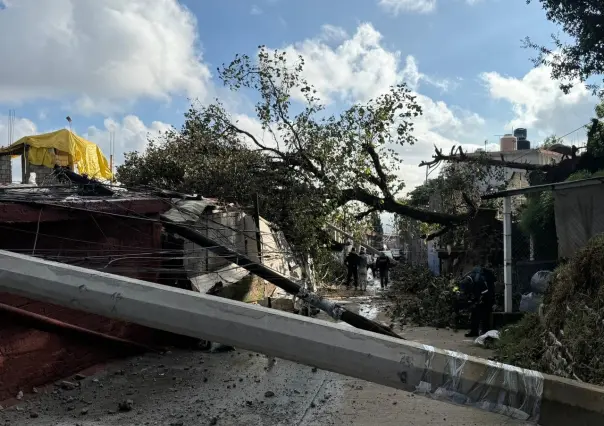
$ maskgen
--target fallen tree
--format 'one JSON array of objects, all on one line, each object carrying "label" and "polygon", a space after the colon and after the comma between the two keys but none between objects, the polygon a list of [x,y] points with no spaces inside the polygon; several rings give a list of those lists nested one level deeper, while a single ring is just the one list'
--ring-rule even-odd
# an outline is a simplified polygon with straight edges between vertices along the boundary
[{"label": "fallen tree", "polygon": [[392,282],[388,291],[387,296],[391,302],[389,313],[391,321],[403,325],[429,326],[438,328],[451,327],[456,329],[467,322],[469,315],[467,311],[456,312],[455,307],[457,296],[454,290],[455,285],[451,277],[441,276],[434,276],[426,266],[418,266],[402,263],[392,269],[390,276]]},{"label": "fallen tree", "polygon": [[[176,132],[169,137],[186,145],[190,156],[191,170],[208,175],[201,167],[196,167],[193,157],[206,154],[200,147],[206,146],[208,141],[219,145],[218,154],[225,157],[225,163],[213,168],[223,176],[229,167],[241,166],[242,179],[236,181],[241,184],[262,181],[263,185],[271,184],[270,193],[286,192],[291,199],[296,196],[287,189],[291,186],[299,187],[297,194],[311,193],[308,208],[316,211],[331,211],[354,202],[367,208],[361,215],[365,216],[373,212],[391,212],[423,222],[451,226],[463,224],[475,214],[476,206],[469,202],[464,212],[452,214],[421,209],[400,202],[396,196],[405,185],[398,175],[402,162],[400,147],[414,144],[416,140],[413,135],[414,121],[422,112],[415,96],[405,84],[393,86],[389,91],[368,102],[355,104],[337,114],[329,115],[315,88],[303,78],[304,58],[290,57],[286,52],[269,50],[261,45],[256,58],[238,54],[233,61],[217,70],[219,79],[232,91],[251,90],[256,92],[258,101],[255,106],[256,117],[243,119],[230,114],[219,101],[209,105],[191,107],[182,132]],[[170,174],[169,184],[177,184],[191,176],[171,155],[157,155],[148,171],[152,178],[159,173]],[[141,176],[139,170],[144,156],[132,154],[118,171],[118,177],[132,187],[150,176]],[[223,154],[233,147],[256,166],[254,170],[244,162],[229,160]],[[206,156],[200,163],[208,164]]]}]

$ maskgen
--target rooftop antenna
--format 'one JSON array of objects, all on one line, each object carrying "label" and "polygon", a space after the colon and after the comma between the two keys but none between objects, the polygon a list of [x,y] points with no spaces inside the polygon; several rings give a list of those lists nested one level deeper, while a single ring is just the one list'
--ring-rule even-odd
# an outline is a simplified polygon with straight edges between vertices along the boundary
[{"label": "rooftop antenna", "polygon": [[10,109],[8,113],[8,135],[7,133],[8,141],[8,145],[6,146],[10,146],[13,143],[14,139],[14,131],[16,119],[15,110]]},{"label": "rooftop antenna", "polygon": [[69,124],[70,132],[72,132],[72,120],[70,116],[67,116],[66,119],[67,120]]},{"label": "rooftop antenna", "polygon": [[114,160],[114,156],[115,136],[115,132],[111,131],[109,135],[109,142],[110,162],[110,171],[112,176],[111,178],[112,183],[113,181],[113,176]]}]

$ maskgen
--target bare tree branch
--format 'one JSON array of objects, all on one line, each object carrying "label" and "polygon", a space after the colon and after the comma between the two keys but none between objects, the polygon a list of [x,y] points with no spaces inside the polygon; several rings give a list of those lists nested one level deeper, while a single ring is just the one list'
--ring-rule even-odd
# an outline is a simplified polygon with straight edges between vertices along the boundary
[{"label": "bare tree branch", "polygon": [[378,209],[374,208],[372,208],[368,210],[360,213],[355,216],[355,218],[358,222],[359,221],[363,219],[368,216],[374,212],[378,211]]},{"label": "bare tree branch", "polygon": [[422,161],[419,165],[419,167],[430,166],[428,167],[433,167],[444,161],[460,163],[469,162],[473,162],[485,165],[485,166],[502,167],[530,171],[540,170],[545,172],[552,169],[554,166],[549,164],[543,165],[533,164],[525,162],[505,161],[502,155],[500,160],[476,155],[469,155],[460,147],[453,146],[453,147],[449,155],[443,154],[442,149],[435,147],[435,154],[432,155],[432,161]]},{"label": "bare tree branch", "polygon": [[444,226],[438,230],[429,234],[425,235],[425,234],[420,237],[423,238],[427,241],[430,241],[434,239],[447,233],[452,230],[452,228],[448,226]]},{"label": "bare tree branch", "polygon": [[429,211],[409,206],[401,203],[391,198],[383,198],[376,196],[361,188],[352,188],[341,191],[337,204],[341,206],[351,201],[357,201],[365,204],[378,211],[386,211],[408,217],[423,222],[440,224],[446,226],[456,226],[464,223],[471,219],[474,215],[476,211],[470,211],[464,214],[456,215]]}]

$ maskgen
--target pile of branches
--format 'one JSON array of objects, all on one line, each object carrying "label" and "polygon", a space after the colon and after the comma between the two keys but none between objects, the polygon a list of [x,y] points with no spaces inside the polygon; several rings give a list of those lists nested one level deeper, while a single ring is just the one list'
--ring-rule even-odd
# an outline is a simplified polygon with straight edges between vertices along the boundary
[{"label": "pile of branches", "polygon": [[427,267],[402,263],[390,270],[390,278],[391,284],[387,296],[391,302],[389,312],[392,322],[397,322],[403,325],[429,326],[438,328],[451,327],[455,329],[466,324],[469,316],[467,311],[456,312],[455,307],[457,296],[454,290],[455,282],[450,277],[442,276],[434,276]]},{"label": "pile of branches", "polygon": [[343,283],[347,274],[347,270],[339,256],[340,254],[327,249],[319,249],[313,258],[316,282],[317,286],[324,288],[330,287],[336,289],[338,285]]},{"label": "pile of branches", "polygon": [[504,331],[499,342],[497,352],[500,361],[594,384],[604,385],[604,336],[603,328],[604,320],[604,234],[595,237],[569,261],[555,270],[553,278],[544,298],[544,304],[541,315],[532,315],[526,318],[519,324]]}]

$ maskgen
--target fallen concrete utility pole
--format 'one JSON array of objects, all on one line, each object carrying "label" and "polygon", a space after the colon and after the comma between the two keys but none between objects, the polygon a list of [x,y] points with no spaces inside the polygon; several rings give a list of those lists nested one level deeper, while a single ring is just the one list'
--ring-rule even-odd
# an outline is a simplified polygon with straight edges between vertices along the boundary
[{"label": "fallen concrete utility pole", "polygon": [[[351,234],[331,224],[327,224],[326,226],[331,229],[342,234],[343,235],[353,240],[354,242],[354,236]],[[357,242],[366,249],[368,253],[374,254],[379,256],[381,252],[373,247],[367,244],[361,242]]]},{"label": "fallen concrete utility pole", "polygon": [[0,290],[72,308],[196,338],[219,342],[339,373],[444,401],[499,413],[512,417],[538,422],[543,426],[604,424],[604,388],[547,375],[417,343],[346,328],[340,325],[230,300],[39,259],[0,250]]},{"label": "fallen concrete utility pole", "polygon": [[269,282],[315,307],[327,313],[333,318],[347,323],[357,328],[394,337],[401,338],[390,329],[378,323],[348,310],[336,303],[323,298],[316,294],[309,291],[291,279],[257,262],[246,256],[228,248],[187,226],[174,223],[167,218],[163,217],[165,229],[175,233],[196,244],[247,270],[253,274]]}]

